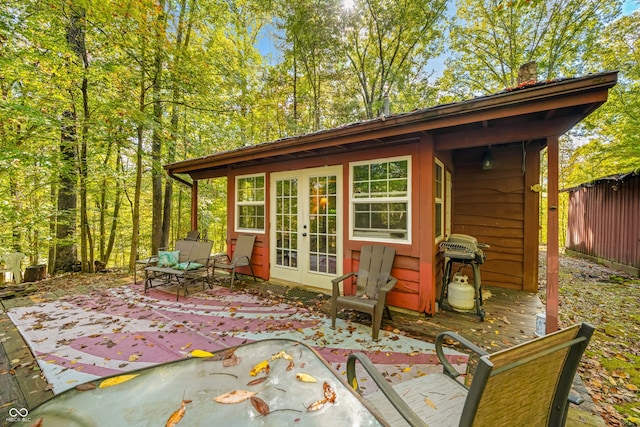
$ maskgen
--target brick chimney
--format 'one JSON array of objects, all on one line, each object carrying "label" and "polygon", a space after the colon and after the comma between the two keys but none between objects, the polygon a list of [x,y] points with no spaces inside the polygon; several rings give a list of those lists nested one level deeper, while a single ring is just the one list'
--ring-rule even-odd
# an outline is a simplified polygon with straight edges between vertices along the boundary
[{"label": "brick chimney", "polygon": [[535,61],[531,61],[521,66],[518,73],[518,85],[529,82],[537,82],[537,65]]}]

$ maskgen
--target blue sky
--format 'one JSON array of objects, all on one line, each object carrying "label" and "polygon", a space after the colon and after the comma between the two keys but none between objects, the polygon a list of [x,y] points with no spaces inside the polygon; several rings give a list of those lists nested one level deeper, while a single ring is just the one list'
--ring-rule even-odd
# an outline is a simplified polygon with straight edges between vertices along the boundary
[{"label": "blue sky", "polygon": [[[269,61],[273,64],[279,62],[278,52],[274,45],[273,34],[274,28],[270,25],[266,25],[262,30],[260,35],[258,38],[258,48],[263,56],[270,55],[273,57]],[[622,8],[622,13],[626,15],[630,14],[640,8],[640,0],[624,0]],[[440,71],[443,66],[444,58],[440,57],[439,58],[435,58],[430,61],[430,67],[436,69],[436,71]],[[455,3],[451,2],[452,6]]]},{"label": "blue sky", "polygon": [[640,8],[640,1],[636,0],[626,0],[623,4],[623,14],[627,15]]}]

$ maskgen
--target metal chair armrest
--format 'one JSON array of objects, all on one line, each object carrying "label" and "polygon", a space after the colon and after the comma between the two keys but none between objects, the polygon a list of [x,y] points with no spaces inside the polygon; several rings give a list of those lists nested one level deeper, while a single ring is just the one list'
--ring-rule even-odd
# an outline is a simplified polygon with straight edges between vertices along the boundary
[{"label": "metal chair armrest", "polygon": [[435,343],[437,356],[439,360],[443,365],[443,372],[450,377],[454,379],[461,375],[446,358],[443,347],[443,343],[446,337],[448,337],[459,342],[463,346],[475,353],[479,356],[483,356],[489,354],[488,352],[474,344],[465,338],[454,332],[446,331],[437,335]]},{"label": "metal chair armrest", "polygon": [[393,388],[390,384],[380,373],[367,356],[361,353],[353,353],[348,356],[347,365],[347,378],[348,384],[356,390],[360,394],[362,394],[356,378],[355,366],[355,362],[359,361],[361,365],[366,371],[382,392],[405,420],[412,426],[428,426],[412,409]]}]

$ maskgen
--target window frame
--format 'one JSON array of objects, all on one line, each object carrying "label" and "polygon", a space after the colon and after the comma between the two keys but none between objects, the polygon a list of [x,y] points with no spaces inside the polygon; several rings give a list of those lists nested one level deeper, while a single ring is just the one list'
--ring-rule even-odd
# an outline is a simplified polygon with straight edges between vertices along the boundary
[{"label": "window frame", "polygon": [[[349,162],[349,236],[350,240],[359,241],[366,241],[410,245],[412,241],[412,155],[405,155],[403,156],[385,157],[353,162]],[[358,198],[354,198],[354,167],[364,165],[370,165],[378,163],[391,163],[399,161],[407,161],[407,187],[405,196],[395,196]],[[389,237],[361,236],[355,235],[355,225],[356,205],[359,203],[366,204],[383,203],[406,203],[406,221],[407,225],[405,238],[397,239]]]},{"label": "window frame", "polygon": [[[434,165],[434,175],[433,179],[434,191],[434,227],[433,231],[435,239],[435,243],[438,243],[444,240],[446,236],[446,216],[447,216],[445,199],[446,183],[446,170],[444,166],[444,163],[437,158],[435,158]],[[437,233],[437,216],[438,206],[440,206],[440,234]],[[438,166],[441,172],[439,180],[438,178]]]},{"label": "window frame", "polygon": [[[235,184],[234,195],[235,201],[234,230],[237,232],[265,232],[266,216],[266,200],[267,196],[266,191],[267,182],[266,181],[266,173],[259,173],[255,174],[237,175],[235,178]],[[258,178],[263,177],[262,196],[262,200],[259,200],[244,202],[239,201],[240,180],[251,178]],[[242,206],[262,206],[262,228],[254,228],[240,227],[240,214]],[[253,190],[260,190],[260,188],[253,188]]]}]

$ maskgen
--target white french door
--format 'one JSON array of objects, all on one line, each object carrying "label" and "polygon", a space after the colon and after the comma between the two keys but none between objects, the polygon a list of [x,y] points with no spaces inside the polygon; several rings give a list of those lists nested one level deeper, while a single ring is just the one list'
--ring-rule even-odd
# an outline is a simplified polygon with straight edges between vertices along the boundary
[{"label": "white french door", "polygon": [[342,167],[332,166],[271,174],[271,206],[270,210],[271,234],[271,277],[326,289],[331,289],[331,279],[342,273],[342,221],[339,215],[342,211],[341,182]]}]

